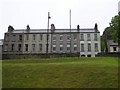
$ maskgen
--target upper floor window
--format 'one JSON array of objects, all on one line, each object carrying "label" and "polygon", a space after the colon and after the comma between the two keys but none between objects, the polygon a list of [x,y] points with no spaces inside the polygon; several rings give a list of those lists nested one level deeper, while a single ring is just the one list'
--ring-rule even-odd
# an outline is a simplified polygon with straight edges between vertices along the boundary
[{"label": "upper floor window", "polygon": [[26,38],[26,40],[29,40],[29,35],[27,33]]},{"label": "upper floor window", "polygon": [[73,39],[76,40],[77,40],[77,34],[73,34]]},{"label": "upper floor window", "polygon": [[19,35],[19,40],[22,41],[22,35]]},{"label": "upper floor window", "polygon": [[80,34],[80,40],[83,41],[84,41],[84,34]]},{"label": "upper floor window", "polygon": [[91,38],[90,34],[87,34],[87,41],[90,41],[91,39]]},{"label": "upper floor window", "polygon": [[9,41],[9,35],[6,35],[5,40],[8,41]]},{"label": "upper floor window", "polygon": [[69,35],[67,35],[67,40],[70,40],[71,38],[71,36]]},{"label": "upper floor window", "polygon": [[60,40],[63,40],[63,35],[60,35]]},{"label": "upper floor window", "polygon": [[98,39],[97,34],[94,34],[94,40],[97,41]]},{"label": "upper floor window", "polygon": [[42,42],[43,38],[43,35],[41,33],[40,35],[40,39]]},{"label": "upper floor window", "polygon": [[36,36],[37,35],[33,34],[33,40],[36,40]]},{"label": "upper floor window", "polygon": [[12,35],[12,41],[15,41],[16,37],[16,35]]},{"label": "upper floor window", "polygon": [[56,35],[53,35],[53,41],[57,40],[56,39]]},{"label": "upper floor window", "polygon": [[91,45],[92,44],[88,43],[88,50],[90,53],[91,49]]}]

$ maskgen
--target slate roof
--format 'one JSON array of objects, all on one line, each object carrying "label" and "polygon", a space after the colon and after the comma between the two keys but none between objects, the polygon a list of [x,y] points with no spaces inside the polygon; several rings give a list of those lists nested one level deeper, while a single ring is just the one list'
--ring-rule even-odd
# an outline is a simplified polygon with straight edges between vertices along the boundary
[{"label": "slate roof", "polygon": [[109,40],[107,41],[110,46],[118,46],[118,43],[113,41],[114,40]]},{"label": "slate roof", "polygon": [[[31,29],[30,28],[29,33],[47,33],[47,29]],[[55,31],[53,32],[58,33],[65,33],[70,32],[70,29],[55,29]],[[25,29],[16,29],[15,31],[14,29],[12,33],[27,33],[29,32]],[[88,32],[92,33],[97,31],[94,29],[80,29],[79,32],[84,32],[82,33],[86,32],[84,33]],[[71,29],[71,32],[78,32],[78,30],[76,29]],[[49,30],[49,33],[51,33],[51,30]],[[97,32],[99,33],[98,29]],[[9,33],[8,31],[7,33]]]}]

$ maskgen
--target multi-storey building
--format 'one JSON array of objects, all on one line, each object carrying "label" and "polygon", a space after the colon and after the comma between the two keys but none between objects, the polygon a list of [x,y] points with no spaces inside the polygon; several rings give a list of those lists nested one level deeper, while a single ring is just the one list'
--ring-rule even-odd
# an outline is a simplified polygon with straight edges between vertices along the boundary
[{"label": "multi-storey building", "polygon": [[2,53],[3,43],[3,39],[0,39],[0,60],[2,60]]},{"label": "multi-storey building", "polygon": [[[29,25],[28,27],[27,25],[27,29],[24,29],[16,30],[11,26],[8,27],[8,32],[5,33],[4,42],[4,54],[33,54],[56,53],[79,53],[80,56],[89,57],[95,57],[100,51],[101,53],[100,42],[100,32],[98,31],[97,24],[95,24],[95,27],[91,29],[80,29],[78,24],[77,29],[55,29],[55,27],[52,23],[50,30],[46,29],[30,29]],[[47,34],[48,36],[48,41],[47,38]],[[48,43],[48,47],[47,45]]]}]

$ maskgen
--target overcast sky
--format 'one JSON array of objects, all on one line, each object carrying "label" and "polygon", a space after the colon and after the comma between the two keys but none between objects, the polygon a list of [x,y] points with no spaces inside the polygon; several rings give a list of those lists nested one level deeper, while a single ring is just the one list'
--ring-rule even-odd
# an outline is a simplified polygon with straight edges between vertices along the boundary
[{"label": "overcast sky", "polygon": [[118,14],[118,1],[120,1],[120,0],[0,0],[0,39],[3,38],[4,38],[4,33],[7,32],[7,29],[9,25],[11,25],[16,29],[25,29],[27,25],[28,24],[29,24],[31,29],[33,28],[36,29],[46,29],[47,27],[47,16],[49,11],[50,13],[51,18],[50,20],[50,24],[54,23],[56,29],[65,28],[69,29],[69,11],[71,8],[71,18],[72,28],[76,28],[79,23],[81,29],[82,28],[94,28],[94,24],[96,23],[98,24],[98,28],[100,32],[101,36],[106,27],[109,26],[109,22],[110,22],[112,17]]}]

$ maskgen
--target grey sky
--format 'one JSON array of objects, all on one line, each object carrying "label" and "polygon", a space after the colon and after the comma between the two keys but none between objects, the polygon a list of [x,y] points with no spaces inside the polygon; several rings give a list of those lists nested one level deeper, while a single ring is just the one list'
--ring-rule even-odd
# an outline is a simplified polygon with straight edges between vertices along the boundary
[{"label": "grey sky", "polygon": [[16,29],[25,29],[27,24],[31,25],[30,26],[30,28],[40,29],[44,28],[43,29],[47,28],[47,13],[50,12],[51,19],[50,20],[50,24],[53,23],[54,23],[56,28],[69,28],[69,11],[71,8],[71,13],[72,19],[71,24],[72,22],[72,28],[76,28],[79,23],[81,29],[82,28],[93,28],[95,23],[98,23],[98,27],[100,31],[101,36],[102,34],[104,29],[108,26],[109,26],[109,23],[112,17],[118,14],[118,1],[120,1],[120,0],[0,0],[0,38],[4,38],[4,33],[7,32],[7,29],[9,25],[11,25]]}]

